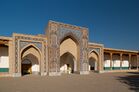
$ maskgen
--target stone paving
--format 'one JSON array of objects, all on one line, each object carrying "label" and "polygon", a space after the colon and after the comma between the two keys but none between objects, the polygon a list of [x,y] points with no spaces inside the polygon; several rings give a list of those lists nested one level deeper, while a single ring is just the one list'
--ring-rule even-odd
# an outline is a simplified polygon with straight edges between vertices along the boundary
[{"label": "stone paving", "polygon": [[34,75],[19,77],[18,78],[6,77],[4,78],[0,77],[0,92],[139,92],[139,72],[129,72],[127,73],[123,72],[120,73],[102,73],[100,74],[96,73],[92,73],[88,75],[80,75],[76,74],[57,76],[34,76]]}]

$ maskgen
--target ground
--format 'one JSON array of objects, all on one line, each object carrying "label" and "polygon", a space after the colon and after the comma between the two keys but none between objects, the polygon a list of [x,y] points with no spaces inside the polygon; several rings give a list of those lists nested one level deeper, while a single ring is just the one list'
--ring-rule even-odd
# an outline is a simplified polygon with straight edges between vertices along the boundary
[{"label": "ground", "polygon": [[26,76],[15,78],[8,77],[4,78],[1,77],[0,80],[0,92],[139,92],[139,72],[130,72],[126,73],[121,72],[123,73],[104,73],[100,74],[96,73],[92,73],[88,75],[80,75],[76,74],[57,76],[37,76],[29,75],[31,76]]}]

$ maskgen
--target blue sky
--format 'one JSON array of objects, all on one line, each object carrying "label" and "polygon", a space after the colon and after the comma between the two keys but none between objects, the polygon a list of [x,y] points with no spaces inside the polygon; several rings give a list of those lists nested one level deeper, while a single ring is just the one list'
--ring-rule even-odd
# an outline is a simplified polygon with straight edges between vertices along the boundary
[{"label": "blue sky", "polygon": [[122,49],[139,50],[139,0],[0,0],[0,35],[3,36],[11,36],[14,32],[18,33],[31,34],[35,35],[36,34],[44,34],[45,32],[45,28],[49,20],[52,20],[85,27],[89,28],[89,40],[92,42],[102,43],[106,47]]}]

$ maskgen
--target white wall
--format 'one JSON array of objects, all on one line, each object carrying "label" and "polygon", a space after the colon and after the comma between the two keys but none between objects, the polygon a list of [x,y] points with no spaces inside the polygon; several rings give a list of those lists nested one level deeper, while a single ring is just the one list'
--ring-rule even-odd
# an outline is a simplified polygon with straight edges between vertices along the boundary
[{"label": "white wall", "polygon": [[8,47],[0,47],[0,68],[9,68],[9,60],[8,51]]},{"label": "white wall", "polygon": [[32,72],[39,72],[39,68],[40,69],[38,64],[34,64],[33,66],[32,64]]},{"label": "white wall", "polygon": [[104,67],[110,67],[110,55],[108,54],[104,54]]},{"label": "white wall", "polygon": [[118,54],[115,55],[115,53],[112,57],[113,59],[112,67],[120,67],[120,55],[116,55]]},{"label": "white wall", "polygon": [[130,56],[123,55],[122,67],[129,67],[129,59],[128,61],[129,57]]},{"label": "white wall", "polygon": [[104,63],[104,67],[110,67],[110,60],[105,60]]},{"label": "white wall", "polygon": [[9,68],[9,57],[7,56],[1,56],[0,59],[0,68]]},{"label": "white wall", "polygon": [[120,60],[114,60],[112,66],[115,67],[120,67]]},{"label": "white wall", "polygon": [[122,67],[129,67],[129,61],[127,60],[123,60],[122,63]]}]

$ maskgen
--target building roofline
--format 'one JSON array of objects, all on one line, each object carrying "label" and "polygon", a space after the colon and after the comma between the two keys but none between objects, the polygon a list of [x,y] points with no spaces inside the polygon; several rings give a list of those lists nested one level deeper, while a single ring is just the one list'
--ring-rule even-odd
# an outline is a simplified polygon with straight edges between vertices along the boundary
[{"label": "building roofline", "polygon": [[2,36],[0,36],[0,40],[12,40],[12,37]]},{"label": "building roofline", "polygon": [[92,45],[105,46],[103,44],[95,43],[90,42],[87,44]]},{"label": "building roofline", "polygon": [[129,50],[121,49],[109,48],[104,48],[104,50],[108,50],[119,51],[128,52],[139,53],[139,51],[133,50]]},{"label": "building roofline", "polygon": [[88,28],[86,27],[79,26],[71,24],[60,22],[55,21],[51,20],[49,20],[49,22],[53,22],[58,24],[67,25],[73,27],[77,27],[81,29],[85,29],[88,30]]},{"label": "building roofline", "polygon": [[40,38],[47,39],[47,37],[41,36],[41,34],[36,35],[26,34],[17,33],[13,33],[13,36],[25,36],[29,37]]}]

